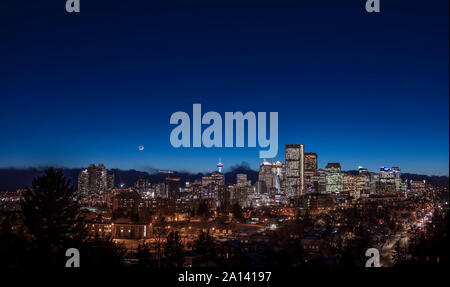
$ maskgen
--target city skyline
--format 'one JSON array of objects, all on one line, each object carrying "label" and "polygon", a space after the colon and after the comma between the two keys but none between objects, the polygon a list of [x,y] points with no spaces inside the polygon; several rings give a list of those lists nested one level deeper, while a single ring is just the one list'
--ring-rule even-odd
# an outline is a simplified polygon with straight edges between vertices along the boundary
[{"label": "city skyline", "polygon": [[448,48],[448,4],[445,0],[426,7],[419,1],[401,1],[383,4],[383,13],[368,15],[360,4],[327,3],[326,9],[313,1],[287,1],[279,4],[260,2],[257,10],[234,2],[209,3],[205,6],[179,6],[175,9],[163,4],[143,3],[121,7],[120,18],[116,17],[118,1],[110,1],[106,8],[99,3],[84,4],[83,13],[70,15],[52,3],[31,6],[8,3],[8,9],[20,11],[29,21],[23,22],[12,13],[1,19],[12,29],[2,30],[6,45],[1,47],[1,61],[7,71],[0,79],[0,92],[5,108],[0,115],[2,136],[6,140],[0,141],[0,168],[53,166],[79,168],[94,162],[101,162],[111,167],[136,170],[167,169],[207,172],[222,157],[225,169],[247,161],[256,170],[260,162],[257,148],[197,148],[175,149],[170,144],[170,115],[177,111],[191,111],[193,103],[201,103],[204,111],[216,111],[221,114],[227,111],[259,111],[279,113],[279,153],[273,160],[283,160],[282,146],[292,143],[305,144],[305,149],[319,153],[319,166],[323,168],[329,162],[340,162],[344,170],[356,169],[360,164],[373,171],[382,166],[401,166],[405,172],[449,176]]},{"label": "city skyline", "polygon": [[102,269],[144,274],[152,285],[159,276],[166,284],[211,285],[224,284],[281,286],[278,279],[302,282],[304,270],[320,283],[321,278],[310,272],[314,269],[413,268],[438,270],[449,265],[449,78],[449,1],[387,0],[338,1],[332,0],[170,0],[159,1],[81,0],[24,1],[2,0],[0,6],[0,64],[0,266],[1,270],[29,268],[47,270],[92,269],[104,282]]},{"label": "city skyline", "polygon": [[[268,159],[261,159],[257,157],[253,160],[245,160],[228,163],[226,158],[221,156],[217,158],[201,158],[202,162],[206,165],[192,169],[187,166],[182,166],[179,168],[173,168],[178,165],[162,164],[158,166],[149,164],[150,165],[138,167],[130,163],[124,166],[114,166],[109,159],[89,160],[78,165],[70,166],[62,164],[42,164],[26,166],[16,166],[10,165],[0,166],[0,169],[34,169],[43,170],[49,167],[54,167],[60,169],[83,169],[93,163],[100,163],[109,166],[113,169],[126,170],[133,170],[145,172],[152,174],[158,173],[161,170],[171,170],[177,172],[194,174],[199,173],[209,173],[217,167],[218,162],[222,163],[224,172],[234,171],[234,169],[243,167],[254,171],[258,171],[259,167],[264,161],[275,162],[279,161],[284,163],[285,161],[284,156]],[[395,160],[379,161],[379,164],[366,165],[355,159],[351,159],[350,164],[337,159],[337,157],[333,157],[334,161],[328,161],[321,159],[320,154],[317,152],[317,169],[325,169],[328,164],[334,162],[340,163],[343,171],[356,171],[359,167],[363,167],[373,172],[377,172],[381,168],[387,166],[401,166]],[[428,173],[424,170],[413,170],[403,169],[403,172],[407,173],[431,176],[449,176],[448,170],[440,173],[432,172]],[[305,154],[309,151],[305,150]]]}]

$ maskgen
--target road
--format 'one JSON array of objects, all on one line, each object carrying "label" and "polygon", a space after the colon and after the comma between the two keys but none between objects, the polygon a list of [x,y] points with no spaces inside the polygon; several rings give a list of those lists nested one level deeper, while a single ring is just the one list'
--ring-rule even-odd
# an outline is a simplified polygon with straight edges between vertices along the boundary
[{"label": "road", "polygon": [[[380,257],[380,266],[383,267],[390,267],[394,266],[394,263],[392,259],[392,252],[394,251],[396,243],[400,241],[401,246],[407,247],[408,243],[408,236],[406,232],[405,231],[401,231],[399,232],[398,232],[384,243],[381,248]],[[403,237],[402,239],[402,235],[403,233]]]}]

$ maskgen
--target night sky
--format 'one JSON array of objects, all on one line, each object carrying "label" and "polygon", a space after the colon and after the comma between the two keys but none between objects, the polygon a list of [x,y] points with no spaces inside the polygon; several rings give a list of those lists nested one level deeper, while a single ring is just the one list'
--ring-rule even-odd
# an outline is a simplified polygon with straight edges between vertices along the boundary
[{"label": "night sky", "polygon": [[[279,146],[277,160],[284,161],[284,143],[304,143],[307,151],[317,152],[322,169],[328,162],[340,162],[344,170],[356,169],[359,164],[375,171],[380,166],[399,166],[406,172],[440,175],[449,174],[449,59],[448,0],[421,1],[381,0],[381,13],[366,13],[363,0],[341,1],[328,0],[266,1],[193,1],[81,0],[81,14],[67,14],[64,1],[29,1],[1,0],[0,5],[0,167],[35,167],[53,165],[63,167],[81,167],[100,162],[111,168],[147,170],[151,168],[196,171],[212,171],[221,157],[225,168],[247,161],[253,169],[259,167],[259,148],[174,149],[170,144],[169,136],[173,126],[168,123],[171,113],[178,111],[192,112],[192,104],[201,102],[203,111],[230,112],[279,112]],[[138,145],[146,146],[139,152]]]}]

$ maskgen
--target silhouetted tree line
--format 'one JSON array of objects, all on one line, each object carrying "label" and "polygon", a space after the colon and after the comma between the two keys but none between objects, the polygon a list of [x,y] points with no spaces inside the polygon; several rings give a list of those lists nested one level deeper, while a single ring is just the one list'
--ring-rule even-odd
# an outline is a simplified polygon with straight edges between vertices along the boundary
[{"label": "silhouetted tree line", "polygon": [[66,250],[70,248],[76,248],[81,252],[80,265],[84,266],[95,265],[108,266],[121,265],[125,251],[123,247],[113,242],[111,238],[90,237],[86,224],[79,207],[76,189],[72,187],[61,171],[49,167],[43,176],[38,177],[33,180],[31,188],[27,188],[22,194],[21,205],[21,219],[23,223],[23,232],[12,232],[5,222],[0,235],[0,265],[7,267],[31,267],[35,268],[64,267],[67,260]]}]

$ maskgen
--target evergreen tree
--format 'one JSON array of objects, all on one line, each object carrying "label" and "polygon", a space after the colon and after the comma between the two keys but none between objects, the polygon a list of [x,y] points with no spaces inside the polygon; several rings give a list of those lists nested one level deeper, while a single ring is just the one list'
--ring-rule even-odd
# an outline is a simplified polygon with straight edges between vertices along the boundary
[{"label": "evergreen tree", "polygon": [[396,266],[400,266],[405,264],[407,259],[407,253],[406,249],[402,246],[401,247],[400,241],[397,241],[395,248],[392,254],[392,259],[395,265]]},{"label": "evergreen tree", "polygon": [[164,218],[161,214],[160,214],[157,219],[153,224],[153,233],[155,237],[156,243],[157,254],[158,266],[161,266],[162,249],[163,245],[163,240],[167,233],[165,216]]},{"label": "evergreen tree", "polygon": [[203,232],[201,233],[200,233],[197,239],[194,243],[193,249],[202,256],[202,261],[203,263],[207,263],[210,261],[214,260],[216,257],[215,246],[214,242],[212,238],[209,234],[209,232]]},{"label": "evergreen tree", "polygon": [[140,267],[149,267],[153,265],[154,263],[151,253],[150,245],[149,244],[144,242],[144,243],[138,245],[137,252],[136,251],[137,262],[137,266]]},{"label": "evergreen tree", "polygon": [[52,265],[64,266],[66,249],[72,247],[68,244],[78,239],[86,232],[83,222],[83,218],[79,216],[79,212],[76,191],[70,184],[70,180],[66,179],[61,171],[57,171],[52,168],[45,170],[45,176],[35,178],[32,182],[32,187],[27,189],[23,194],[23,198],[21,202],[23,220],[24,225],[32,240],[32,247],[31,254],[34,259],[38,261],[37,266]]},{"label": "evergreen tree", "polygon": [[232,207],[232,211],[233,215],[234,218],[240,220],[243,218],[242,211],[242,209],[238,202],[235,202]]},{"label": "evergreen tree", "polygon": [[66,250],[70,248],[77,248],[80,252],[80,262],[82,266],[91,265],[101,266],[110,265],[120,265],[125,254],[125,249],[113,241],[111,237],[101,238],[97,236],[91,237],[87,229],[86,224],[79,208],[78,200],[75,188],[70,185],[70,181],[64,177],[63,172],[50,168],[45,171],[44,176],[34,179],[31,187],[22,194],[23,198],[21,203],[24,226],[30,239],[29,251],[22,265],[29,265],[37,267],[44,267],[49,266],[64,267],[67,259],[65,255]]},{"label": "evergreen tree", "polygon": [[166,265],[169,267],[182,267],[184,262],[184,247],[181,241],[181,238],[177,230],[168,234],[164,250]]}]

